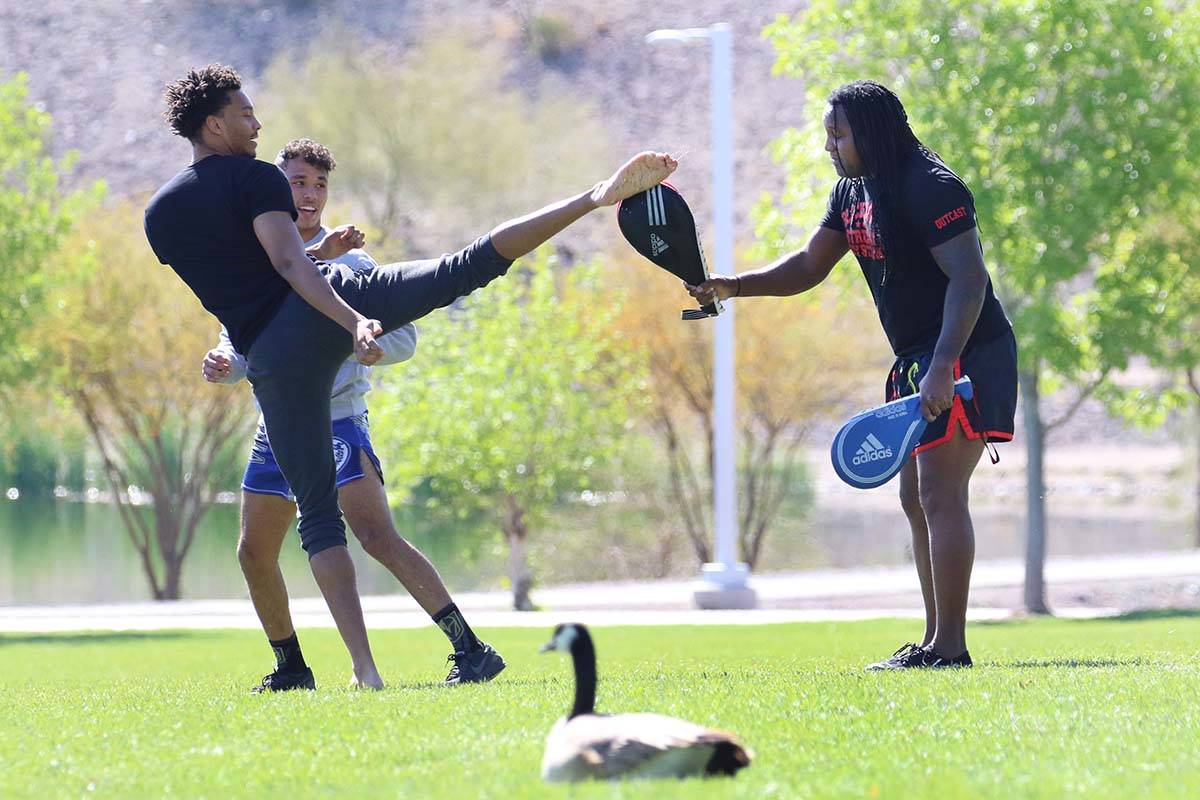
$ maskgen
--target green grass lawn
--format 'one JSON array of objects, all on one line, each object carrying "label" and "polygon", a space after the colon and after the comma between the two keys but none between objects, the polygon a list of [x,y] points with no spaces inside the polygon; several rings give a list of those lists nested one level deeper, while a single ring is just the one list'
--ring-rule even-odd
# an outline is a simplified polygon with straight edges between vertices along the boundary
[{"label": "green grass lawn", "polygon": [[914,634],[914,623],[891,621],[749,627],[597,628],[600,711],[658,711],[733,730],[754,750],[757,759],[738,779],[566,787],[541,785],[538,772],[545,732],[570,705],[571,673],[566,656],[535,653],[550,631],[509,629],[486,632],[510,664],[492,685],[442,688],[445,642],[437,631],[379,631],[372,638],[389,689],[379,694],[347,691],[348,664],[335,631],[302,631],[302,640],[320,691],[267,696],[247,694],[270,661],[263,638],[247,631],[55,636],[0,636],[0,797],[338,797],[571,797],[783,797],[1200,797],[1200,616],[1152,616],[1103,621],[1044,620],[973,626],[971,645],[978,665],[973,670],[869,675],[860,668]]}]

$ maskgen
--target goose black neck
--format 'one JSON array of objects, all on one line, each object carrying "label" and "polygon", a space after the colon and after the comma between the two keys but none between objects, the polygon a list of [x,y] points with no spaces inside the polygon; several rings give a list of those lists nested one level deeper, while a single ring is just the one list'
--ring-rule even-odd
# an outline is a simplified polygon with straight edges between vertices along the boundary
[{"label": "goose black neck", "polygon": [[594,713],[597,680],[595,650],[591,639],[586,629],[580,628],[571,646],[571,652],[575,675],[575,698],[574,705],[568,718]]}]

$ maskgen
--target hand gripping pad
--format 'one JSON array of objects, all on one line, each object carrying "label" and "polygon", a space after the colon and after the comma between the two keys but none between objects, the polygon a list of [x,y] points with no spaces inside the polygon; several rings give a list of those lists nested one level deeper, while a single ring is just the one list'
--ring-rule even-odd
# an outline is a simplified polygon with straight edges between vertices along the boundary
[{"label": "hand gripping pad", "polygon": [[[928,424],[920,412],[920,395],[914,394],[859,412],[842,426],[835,437],[832,448],[831,457],[835,472],[845,483],[860,489],[874,488],[887,482],[904,466]],[[955,393],[968,402],[973,398],[973,388],[968,376],[962,376],[954,385]]]},{"label": "hand gripping pad", "polygon": [[[708,278],[708,270],[692,213],[680,193],[668,184],[662,183],[646,191],[621,201],[617,208],[618,224],[623,235],[636,250],[652,262],[693,286],[698,285]],[[700,319],[716,315],[724,309],[719,301],[697,309],[682,311],[683,319]]]}]

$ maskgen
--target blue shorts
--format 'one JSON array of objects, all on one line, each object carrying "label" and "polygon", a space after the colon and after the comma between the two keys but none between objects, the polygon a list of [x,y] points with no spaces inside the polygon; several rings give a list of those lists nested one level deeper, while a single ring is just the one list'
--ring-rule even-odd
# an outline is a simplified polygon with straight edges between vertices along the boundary
[{"label": "blue shorts", "polygon": [[[366,453],[382,482],[381,464],[370,442],[367,416],[363,414],[332,421],[333,451],[336,468],[336,487],[364,477],[360,453]],[[253,443],[242,484],[243,491],[259,494],[274,494],[294,502],[295,498],[277,463],[269,442],[264,425],[260,421]]]}]

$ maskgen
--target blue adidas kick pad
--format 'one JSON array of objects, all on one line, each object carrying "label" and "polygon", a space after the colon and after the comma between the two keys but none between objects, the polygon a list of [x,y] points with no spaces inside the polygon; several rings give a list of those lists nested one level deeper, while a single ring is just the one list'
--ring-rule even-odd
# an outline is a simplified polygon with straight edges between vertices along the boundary
[{"label": "blue adidas kick pad", "polygon": [[[835,437],[831,454],[833,467],[838,476],[849,485],[863,489],[875,488],[887,482],[903,467],[927,426],[927,422],[921,414],[919,394],[914,394],[859,412],[842,426]],[[973,399],[973,388],[968,376],[964,376],[955,382],[955,393],[966,401]]]}]

